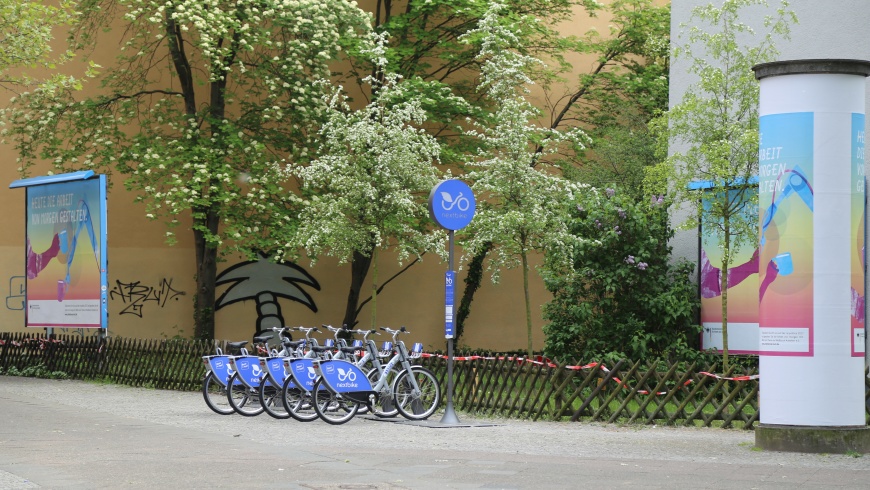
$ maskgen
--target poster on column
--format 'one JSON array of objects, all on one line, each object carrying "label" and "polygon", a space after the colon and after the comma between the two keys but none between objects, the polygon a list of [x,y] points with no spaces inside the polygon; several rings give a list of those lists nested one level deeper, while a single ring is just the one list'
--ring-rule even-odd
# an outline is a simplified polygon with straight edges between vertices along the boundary
[{"label": "poster on column", "polygon": [[851,249],[851,335],[852,346],[851,351],[853,357],[863,357],[865,353],[865,265],[866,261],[865,248],[865,192],[865,169],[864,152],[865,114],[852,113],[851,124],[852,129],[851,146],[851,175],[852,179],[851,194],[851,224],[850,235],[853,239]]},{"label": "poster on column", "polygon": [[104,323],[100,303],[104,285],[104,248],[102,233],[105,187],[104,177],[79,181],[63,182],[27,187],[26,226],[26,327],[55,327],[102,328]]},{"label": "poster on column", "polygon": [[813,157],[814,114],[809,112],[764,115],[760,119],[759,181],[760,246],[759,263],[759,352],[764,355],[813,356],[813,208],[814,204],[813,181],[814,162]]},{"label": "poster on column", "polygon": [[[745,244],[733,251],[727,276],[727,322],[729,350],[730,354],[757,354],[759,349],[758,296],[758,246]],[[701,320],[702,325],[701,350],[714,349],[722,353],[723,347],[721,271],[722,257],[722,238],[717,232],[721,227],[702,220],[700,232],[701,238],[700,276]],[[749,223],[757,220],[757,207],[747,199],[746,192],[757,192],[754,186],[750,188],[735,188],[724,191],[713,188],[705,189],[702,199],[703,212],[707,213],[711,206],[711,199],[726,197],[713,192],[728,192],[727,202],[745,202],[743,210]]]}]

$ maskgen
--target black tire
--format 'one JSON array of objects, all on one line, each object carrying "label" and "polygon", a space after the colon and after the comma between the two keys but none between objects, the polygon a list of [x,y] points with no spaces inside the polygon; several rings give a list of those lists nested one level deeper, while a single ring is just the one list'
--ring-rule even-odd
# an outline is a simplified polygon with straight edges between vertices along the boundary
[{"label": "black tire", "polygon": [[203,381],[202,393],[206,404],[214,412],[221,415],[229,415],[235,412],[228,402],[226,389],[217,379],[210,370],[206,375]]},{"label": "black tire", "polygon": [[257,391],[249,388],[240,383],[235,382],[239,376],[238,373],[234,373],[228,382],[227,397],[229,404],[236,413],[245,416],[254,416],[258,415],[264,411],[263,407],[260,403]]},{"label": "black tire", "polygon": [[314,407],[317,414],[321,419],[332,425],[340,425],[345,423],[350,420],[355,416],[358,409],[358,404],[353,402],[339,394],[333,393],[327,389],[321,388],[322,383],[322,379],[318,379],[315,383],[312,393],[312,398]]},{"label": "black tire", "polygon": [[317,419],[318,415],[314,409],[310,394],[304,390],[300,389],[294,386],[291,388],[292,378],[288,377],[285,381],[281,391],[281,402],[289,415],[296,420],[302,422],[309,422]]},{"label": "black tire", "polygon": [[[406,370],[400,373],[394,383],[393,389],[397,410],[406,418],[412,420],[423,420],[431,416],[439,406],[441,399],[441,391],[436,377],[431,371],[419,366],[413,366],[410,371]],[[414,391],[411,381],[412,375],[420,389],[418,393]]]},{"label": "black tire", "polygon": [[[372,407],[374,409],[372,413],[377,417],[382,418],[391,418],[396,417],[399,413],[395,402],[392,389],[397,375],[396,371],[392,370],[387,375],[387,381],[378,396],[378,401],[376,406]],[[374,368],[367,373],[367,377],[374,388],[380,376],[378,370]]]},{"label": "black tire", "polygon": [[278,419],[286,419],[290,418],[290,414],[286,409],[281,399],[283,392],[282,388],[274,385],[269,380],[264,380],[261,384],[258,391],[259,401],[265,412],[272,417]]}]

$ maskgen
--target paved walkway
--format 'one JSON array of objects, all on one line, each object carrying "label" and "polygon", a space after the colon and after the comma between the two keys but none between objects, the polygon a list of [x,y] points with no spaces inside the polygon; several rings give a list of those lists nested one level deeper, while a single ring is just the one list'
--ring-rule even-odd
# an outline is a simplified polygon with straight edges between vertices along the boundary
[{"label": "paved walkway", "polygon": [[870,488],[870,455],[862,457],[754,451],[754,433],[740,430],[692,429],[481,419],[473,421],[459,413],[463,427],[439,428],[437,423],[386,422],[359,416],[343,426],[272,419],[265,414],[257,417],[220,416],[207,409],[199,393],[163,391],[72,381],[58,381],[0,376],[0,489],[90,489],[132,487],[189,488],[399,489],[455,488],[517,489],[564,488],[790,488]]}]

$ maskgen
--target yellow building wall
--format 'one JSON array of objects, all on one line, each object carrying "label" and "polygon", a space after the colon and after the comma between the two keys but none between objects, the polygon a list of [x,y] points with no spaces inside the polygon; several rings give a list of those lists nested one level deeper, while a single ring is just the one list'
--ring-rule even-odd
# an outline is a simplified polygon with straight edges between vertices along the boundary
[{"label": "yellow building wall", "polygon": [[[134,195],[124,189],[120,175],[115,175],[108,199],[109,335],[136,338],[188,337],[192,335],[195,260],[189,219],[174,229],[180,242],[171,248],[164,243],[166,225],[146,219],[144,206],[134,203]],[[405,336],[406,342],[423,342],[427,350],[444,349],[444,276],[447,266],[437,255],[432,254],[389,283],[377,299],[377,326],[406,327],[412,334]],[[25,190],[9,189],[8,184],[20,178],[14,148],[8,143],[2,143],[0,149],[0,203],[4,211],[0,217],[0,287],[6,303],[0,309],[0,332],[24,331]],[[521,271],[514,270],[503,271],[500,284],[493,284],[487,274],[475,297],[459,346],[500,351],[525,349],[527,338]],[[350,280],[350,267],[324,257],[313,268],[306,261],[299,264],[318,281],[320,290],[300,285],[312,298],[316,313],[301,303],[287,299],[278,300],[288,326],[336,325],[342,321]],[[224,306],[216,311],[216,338],[230,340],[249,339],[256,329],[257,303],[251,299]],[[551,299],[539,275],[533,271],[530,279],[534,348],[539,351],[544,345],[541,306]],[[593,25],[606,35],[607,18],[590,20],[581,13],[578,22],[561,27],[580,35]],[[401,269],[391,254],[383,253],[379,265],[379,276],[383,282]],[[117,43],[101,42],[95,56],[110,66]],[[358,317],[360,329],[370,326],[371,304],[364,306]],[[572,61],[580,72],[594,64],[594,59],[574,57]],[[465,270],[459,270],[456,304],[464,289]],[[241,262],[240,258],[231,258],[219,265],[219,273]],[[29,176],[42,175],[49,169],[45,166],[34,170]],[[218,286],[217,297],[221,296],[232,284]],[[13,94],[0,91],[0,105]],[[533,257],[532,266],[540,265],[540,257]],[[55,329],[59,333],[73,333],[78,331]],[[91,336],[93,329],[79,332]],[[457,260],[463,252],[457,249]]]}]

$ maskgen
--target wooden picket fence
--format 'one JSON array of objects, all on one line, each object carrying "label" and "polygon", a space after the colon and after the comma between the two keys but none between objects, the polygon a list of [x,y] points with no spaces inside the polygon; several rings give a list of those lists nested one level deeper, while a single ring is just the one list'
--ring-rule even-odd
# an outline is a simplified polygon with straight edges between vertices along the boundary
[{"label": "wooden picket fence", "polygon": [[[649,363],[621,361],[612,366],[595,363],[582,365],[506,356],[458,358],[454,363],[454,405],[457,410],[476,415],[532,419],[590,421],[611,423],[674,425],[753,429],[759,420],[757,373],[731,370],[715,375],[717,366],[699,366],[656,362]],[[62,336],[49,340],[37,334],[0,333],[0,369],[4,374],[13,371],[38,370],[43,375],[58,371],[73,379],[98,379],[119,384],[178,390],[199,390],[205,370],[201,356],[212,354],[218,345],[226,351],[226,343],[167,339],[143,340],[112,337],[104,341],[94,337]],[[434,372],[446,390],[446,358],[430,353],[419,362]],[[866,392],[870,394],[870,380]]]},{"label": "wooden picket fence", "polygon": [[[583,366],[555,363],[551,361],[521,357],[498,356],[475,358],[454,363],[454,406],[459,410],[489,415],[531,419],[540,419],[696,426],[752,429],[759,419],[758,400],[758,382],[753,373],[735,372],[733,368],[721,376],[713,375],[715,365],[697,370],[695,365],[668,364],[655,361],[651,363],[621,361],[610,367],[595,362]],[[446,358],[432,356],[423,363],[439,375],[442,386],[446,385]]]}]

